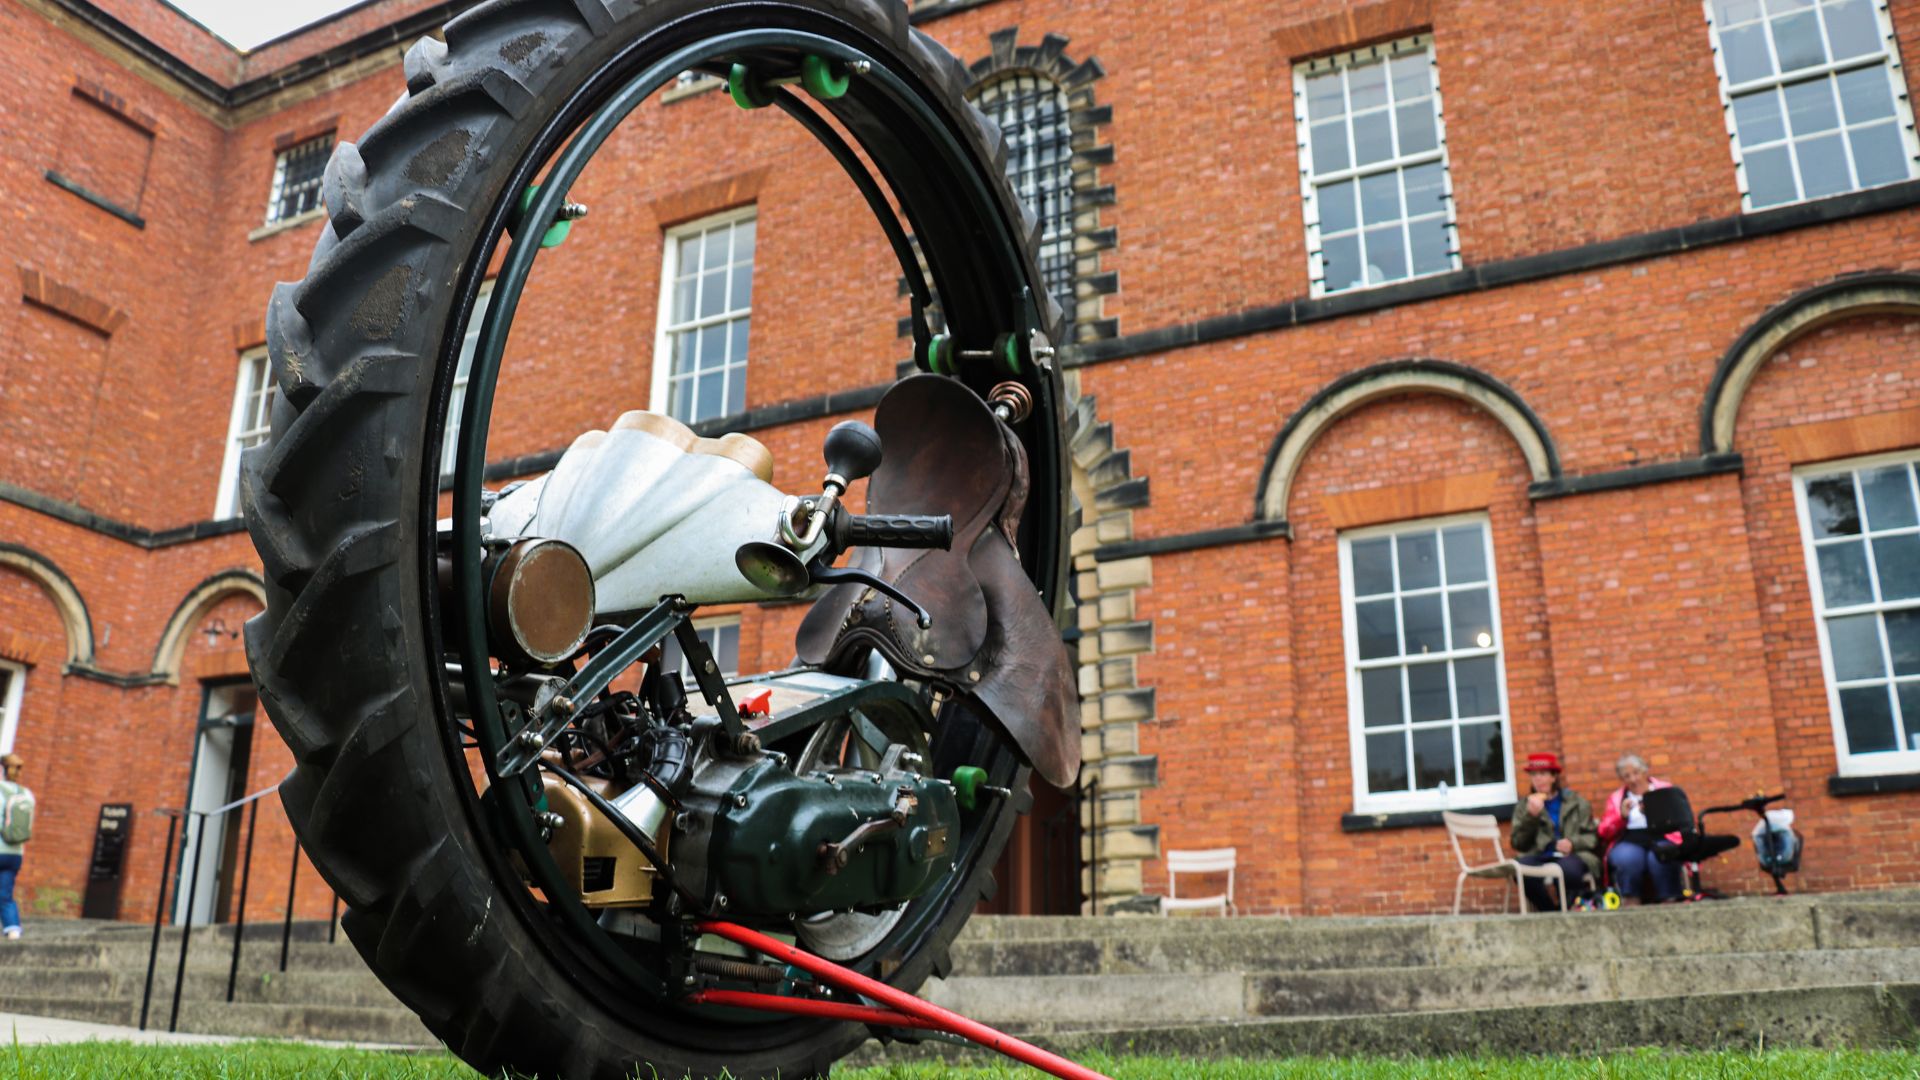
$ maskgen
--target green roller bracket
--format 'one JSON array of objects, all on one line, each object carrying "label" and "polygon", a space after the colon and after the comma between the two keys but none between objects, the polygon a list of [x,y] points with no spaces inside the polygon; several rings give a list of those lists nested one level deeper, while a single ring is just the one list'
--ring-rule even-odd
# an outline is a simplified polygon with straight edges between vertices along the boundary
[{"label": "green roller bracket", "polygon": [[961,808],[968,811],[976,810],[980,790],[987,785],[988,775],[985,770],[976,766],[960,766],[954,770],[951,779],[956,795],[956,801]]},{"label": "green roller bracket", "polygon": [[767,89],[754,75],[746,65],[736,63],[730,67],[727,83],[729,95],[738,107],[748,110],[762,108],[772,103],[773,99]]},{"label": "green roller bracket", "polygon": [[844,65],[813,54],[807,54],[802,61],[801,81],[804,88],[815,97],[824,100],[832,100],[843,96],[849,88],[849,75]]},{"label": "green roller bracket", "polygon": [[[559,246],[569,235],[573,222],[568,219],[552,223],[541,238],[540,248],[549,249]],[[540,185],[530,185],[523,193],[516,210],[516,223],[524,220],[537,196]]]}]

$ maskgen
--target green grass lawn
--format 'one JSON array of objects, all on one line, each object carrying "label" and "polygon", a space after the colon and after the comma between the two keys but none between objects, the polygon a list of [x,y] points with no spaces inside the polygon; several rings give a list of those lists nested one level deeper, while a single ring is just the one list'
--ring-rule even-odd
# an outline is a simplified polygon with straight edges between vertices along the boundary
[{"label": "green grass lawn", "polygon": [[[1761,1053],[1728,1052],[1695,1054],[1643,1051],[1588,1058],[1313,1059],[1195,1061],[1148,1057],[1088,1057],[1083,1063],[1118,1080],[1501,1080],[1843,1080],[1895,1077],[1920,1079],[1920,1052],[1822,1052],[1786,1050]],[[476,1073],[445,1054],[408,1054],[319,1048],[288,1043],[252,1043],[156,1047],[117,1043],[0,1047],[0,1080],[92,1080],[96,1078],[205,1078],[209,1080],[453,1080],[472,1080]],[[1043,1074],[1023,1067],[984,1062],[965,1066],[919,1063],[836,1070],[836,1080],[1030,1080]]]}]

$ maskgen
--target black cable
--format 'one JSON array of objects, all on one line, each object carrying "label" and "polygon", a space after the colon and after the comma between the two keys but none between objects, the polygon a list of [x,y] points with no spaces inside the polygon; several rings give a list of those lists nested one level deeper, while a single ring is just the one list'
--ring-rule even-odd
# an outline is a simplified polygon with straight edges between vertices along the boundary
[{"label": "black cable", "polygon": [[705,911],[706,906],[697,896],[678,882],[669,865],[652,843],[623,813],[569,771],[543,760],[539,764],[580,793],[620,831],[654,866],[661,879],[677,894],[696,911]]}]

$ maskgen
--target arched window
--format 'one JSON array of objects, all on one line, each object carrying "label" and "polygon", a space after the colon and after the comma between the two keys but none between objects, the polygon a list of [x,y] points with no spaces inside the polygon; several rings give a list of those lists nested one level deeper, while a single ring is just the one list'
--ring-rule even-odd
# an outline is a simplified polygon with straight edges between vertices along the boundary
[{"label": "arched window", "polygon": [[1055,81],[1024,71],[996,79],[975,91],[974,104],[999,125],[1008,147],[1007,174],[1016,193],[1038,216],[1042,227],[1037,264],[1045,285],[1066,314],[1070,341],[1074,310],[1075,259],[1073,249],[1072,141],[1066,94]]}]

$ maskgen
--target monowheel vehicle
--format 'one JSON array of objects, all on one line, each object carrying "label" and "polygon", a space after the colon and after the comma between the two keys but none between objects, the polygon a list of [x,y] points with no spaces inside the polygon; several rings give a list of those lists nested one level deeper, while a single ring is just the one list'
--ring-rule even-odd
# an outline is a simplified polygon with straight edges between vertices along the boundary
[{"label": "monowheel vehicle", "polygon": [[[406,95],[360,139],[337,147],[322,186],[327,219],[305,280],[276,288],[267,319],[276,396],[270,440],[244,461],[243,508],[269,584],[267,610],[247,626],[247,648],[265,708],[298,761],[281,794],[306,852],[347,905],[343,928],[372,969],[454,1052],[479,1069],[565,1076],[816,1076],[874,1031],[857,1022],[719,1008],[696,999],[716,987],[830,1000],[805,974],[700,932],[698,921],[722,916],[909,991],[946,967],[948,945],[991,884],[990,870],[1025,802],[1028,772],[1069,784],[1078,766],[1078,708],[1055,620],[1064,597],[1068,503],[1062,393],[1049,336],[1059,317],[1033,266],[1034,226],[1007,188],[999,132],[963,100],[964,68],[910,25],[899,0],[496,0],[471,9],[406,54]],[[767,450],[740,433],[709,439],[662,415],[628,410],[601,431],[552,433],[567,450],[548,473],[500,484],[484,460],[505,342],[537,255],[569,225],[568,189],[630,111],[685,70],[721,76],[739,106],[783,110],[825,146],[875,213],[911,295],[916,368],[880,399],[873,428],[843,423],[826,439],[827,479],[790,495],[769,484]],[[701,604],[811,600],[788,668],[725,683],[689,619]],[[870,472],[867,515],[838,501],[849,483]],[[478,334],[464,393],[456,393],[461,341]],[[482,315],[476,302],[491,261],[500,267]]]}]

